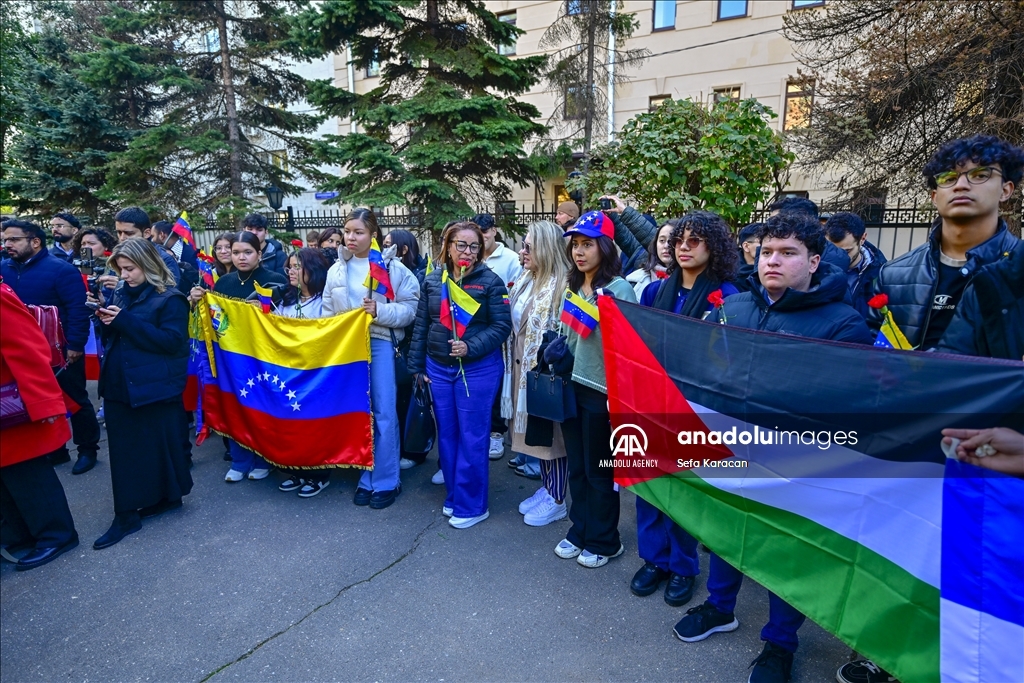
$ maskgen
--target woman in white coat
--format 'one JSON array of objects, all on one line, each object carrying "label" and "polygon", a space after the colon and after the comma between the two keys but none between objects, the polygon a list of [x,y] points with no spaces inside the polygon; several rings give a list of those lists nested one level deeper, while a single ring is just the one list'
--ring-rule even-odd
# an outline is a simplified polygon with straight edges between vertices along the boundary
[{"label": "woman in white coat", "polygon": [[329,270],[323,296],[323,311],[325,316],[335,315],[359,308],[365,310],[373,319],[370,328],[370,390],[374,429],[374,469],[362,473],[354,498],[354,504],[379,509],[390,506],[400,493],[400,427],[396,407],[397,385],[395,370],[395,347],[404,337],[404,329],[412,323],[416,315],[420,289],[416,277],[395,256],[395,246],[384,250],[382,254],[392,291],[386,295],[368,289],[366,283],[370,268],[371,245],[375,238],[380,245],[383,241],[374,213],[367,209],[358,207],[347,217],[343,232],[344,244],[339,250],[338,260]]}]

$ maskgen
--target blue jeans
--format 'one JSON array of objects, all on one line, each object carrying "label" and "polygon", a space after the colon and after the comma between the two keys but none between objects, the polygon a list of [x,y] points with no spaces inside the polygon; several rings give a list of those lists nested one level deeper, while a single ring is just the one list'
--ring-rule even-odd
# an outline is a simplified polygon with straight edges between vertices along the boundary
[{"label": "blue jeans", "polygon": [[396,490],[400,484],[400,452],[399,419],[397,413],[397,385],[394,360],[394,348],[390,340],[371,338],[370,389],[374,431],[374,441],[373,470],[363,470],[358,486],[363,489],[376,492]]},{"label": "blue jeans", "polygon": [[438,432],[439,457],[447,492],[445,506],[453,509],[455,517],[466,518],[482,515],[488,508],[490,415],[493,402],[499,389],[504,369],[500,350],[481,359],[463,363],[465,377],[461,376],[459,365],[450,366],[439,363],[428,356],[426,360],[426,373],[430,380]]},{"label": "blue jeans", "polygon": [[229,450],[231,457],[231,469],[238,471],[245,475],[256,469],[270,469],[270,465],[260,456],[233,440],[229,440]]},{"label": "blue jeans", "polygon": [[515,453],[516,459],[516,464],[519,466],[523,466],[526,474],[540,476],[541,472],[540,460],[538,458],[520,453]]},{"label": "blue jeans", "polygon": [[[797,631],[804,621],[805,616],[775,594],[769,592],[769,622],[761,629],[761,640],[771,642],[790,652],[795,652],[798,646]],[[710,557],[709,573],[707,581],[707,587],[709,591],[709,602],[718,610],[730,614],[734,612],[737,597],[744,575],[713,552]]]},{"label": "blue jeans", "polygon": [[637,495],[636,506],[638,541],[638,550],[640,558],[655,565],[661,569],[682,576],[697,576],[699,572],[699,558],[697,552],[697,540],[662,511]]}]

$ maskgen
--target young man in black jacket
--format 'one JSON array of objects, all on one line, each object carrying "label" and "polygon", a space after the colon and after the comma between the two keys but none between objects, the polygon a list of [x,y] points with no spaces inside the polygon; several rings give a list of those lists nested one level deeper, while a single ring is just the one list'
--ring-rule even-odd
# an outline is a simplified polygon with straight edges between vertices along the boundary
[{"label": "young man in black jacket", "polygon": [[866,318],[869,312],[867,301],[871,296],[871,287],[882,265],[886,263],[886,258],[874,245],[867,241],[866,229],[863,220],[855,214],[847,212],[840,212],[832,215],[825,224],[824,228],[829,241],[846,253],[850,260],[850,265],[846,273],[847,282],[855,309]]},{"label": "young man in black jacket", "polygon": [[268,270],[287,276],[285,272],[285,265],[287,258],[283,245],[268,234],[268,222],[266,216],[258,213],[253,213],[246,216],[242,222],[242,230],[253,233],[259,239],[261,252],[261,265]]},{"label": "young man in black jacket", "polygon": [[[886,294],[893,319],[913,347],[924,350],[932,349],[937,345],[952,320],[966,287],[981,268],[996,261],[1005,253],[1014,249],[1020,240],[1008,232],[1005,222],[999,217],[999,205],[1011,197],[1024,172],[1024,150],[996,137],[979,135],[953,141],[941,147],[923,169],[939,218],[933,223],[928,242],[881,267],[873,292]],[[872,310],[869,322],[877,330],[883,321],[878,311]]]},{"label": "young man in black jacket", "polygon": [[[847,295],[846,275],[838,268],[822,262],[821,257],[826,247],[826,239],[817,221],[802,214],[782,213],[768,219],[761,231],[757,275],[750,277],[747,291],[727,297],[722,307],[716,309],[708,320],[734,326],[850,343],[871,344],[872,336],[863,318],[850,306],[842,302]],[[709,597],[704,604],[691,610],[673,629],[677,637],[686,642],[700,641],[715,633],[735,630],[740,625],[733,614],[744,574],[712,553],[707,582]],[[771,592],[769,598],[769,620],[760,633],[765,647],[752,664],[750,683],[782,683],[790,679],[794,652],[798,644],[797,632],[805,616]]]}]

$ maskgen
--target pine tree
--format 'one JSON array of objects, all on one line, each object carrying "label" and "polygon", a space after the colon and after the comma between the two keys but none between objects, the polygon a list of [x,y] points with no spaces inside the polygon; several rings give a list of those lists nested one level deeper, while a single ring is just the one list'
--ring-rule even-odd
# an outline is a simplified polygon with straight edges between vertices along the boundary
[{"label": "pine tree", "polygon": [[511,43],[522,31],[501,21],[478,0],[414,0],[330,0],[299,16],[296,34],[314,54],[344,53],[346,43],[351,49],[354,67],[361,69],[380,64],[380,85],[362,96],[318,81],[311,91],[311,99],[323,112],[355,120],[358,132],[328,138],[314,145],[321,163],[343,167],[342,178],[319,174],[321,187],[338,191],[345,203],[378,206],[412,206],[424,213],[426,227],[440,228],[449,220],[472,214],[471,204],[509,197],[513,183],[523,188],[535,179],[535,171],[524,151],[525,144],[545,131],[535,107],[515,99],[535,83],[545,60],[543,56],[512,59],[497,53],[496,46]]}]

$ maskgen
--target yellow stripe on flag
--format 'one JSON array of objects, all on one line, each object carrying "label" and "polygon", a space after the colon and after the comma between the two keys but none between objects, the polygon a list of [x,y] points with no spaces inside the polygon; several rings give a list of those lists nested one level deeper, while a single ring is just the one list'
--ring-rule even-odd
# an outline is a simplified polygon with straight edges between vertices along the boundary
[{"label": "yellow stripe on flag", "polygon": [[246,355],[263,361],[298,370],[306,370],[370,360],[368,331],[371,318],[362,308],[332,317],[312,319],[296,319],[273,315],[265,315],[254,305],[206,292],[208,331],[225,351]]},{"label": "yellow stripe on flag", "polygon": [[593,304],[589,303],[586,299],[567,289],[566,292],[566,300],[577,307],[595,320],[600,321],[599,309]]},{"label": "yellow stripe on flag", "polygon": [[274,292],[270,289],[262,286],[258,283],[254,283],[254,287],[256,292],[263,297],[272,298]]},{"label": "yellow stripe on flag", "polygon": [[470,295],[460,288],[456,281],[448,277],[447,269],[442,274],[442,279],[448,281],[449,297],[453,303],[472,317],[479,309],[481,304],[471,297]]},{"label": "yellow stripe on flag", "polygon": [[885,321],[881,327],[881,331],[894,349],[912,350],[913,347],[893,319],[891,311],[886,310]]}]

